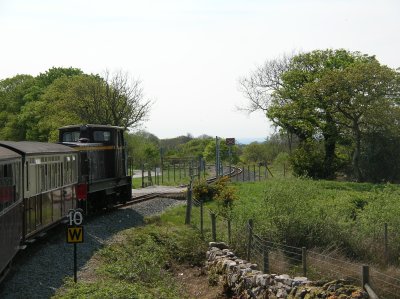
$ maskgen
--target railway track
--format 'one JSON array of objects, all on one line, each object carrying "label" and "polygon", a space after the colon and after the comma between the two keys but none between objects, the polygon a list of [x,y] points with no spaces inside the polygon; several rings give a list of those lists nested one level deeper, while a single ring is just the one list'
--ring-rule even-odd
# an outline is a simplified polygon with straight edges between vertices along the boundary
[{"label": "railway track", "polygon": [[[64,277],[71,275],[70,265],[64,266],[71,258],[68,244],[65,244],[65,234],[63,230],[66,224],[61,223],[44,234],[38,235],[28,243],[28,248],[20,252],[14,261],[9,273],[0,284],[0,298],[43,298],[50,297],[54,294],[54,290],[61,286]],[[124,229],[143,223],[144,216],[162,211],[166,206],[185,203],[174,199],[186,199],[186,186],[181,188],[177,188],[170,191],[148,190],[147,194],[137,194],[125,203],[117,205],[106,213],[99,213],[85,219],[85,240],[85,244],[79,245],[79,250],[85,252],[80,254],[80,268],[84,267],[84,262],[89,260],[94,250],[99,249],[111,236]],[[242,169],[234,167],[230,173],[224,175],[234,176],[241,173]],[[206,181],[211,184],[216,181],[217,177],[212,177]],[[30,291],[26,290],[26,285],[34,286]]]},{"label": "railway track", "polygon": [[[43,238],[39,238],[25,250],[21,251],[18,255],[9,274],[0,286],[0,298],[50,298],[61,285],[65,277],[73,276],[73,246],[65,241],[65,225],[60,225]],[[95,251],[100,249],[116,234],[126,229],[143,225],[145,217],[161,213],[166,208],[177,205],[184,204],[184,201],[167,198],[167,194],[154,193],[138,196],[120,207],[84,219],[85,236],[84,243],[78,244],[78,269],[84,268],[87,261],[89,261]]]}]

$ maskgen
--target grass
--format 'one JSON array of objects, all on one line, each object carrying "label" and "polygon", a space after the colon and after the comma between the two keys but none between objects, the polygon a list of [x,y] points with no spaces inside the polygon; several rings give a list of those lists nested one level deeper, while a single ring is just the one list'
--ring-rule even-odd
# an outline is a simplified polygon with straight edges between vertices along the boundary
[{"label": "grass", "polygon": [[[96,260],[96,267],[91,270],[90,279],[79,281],[75,284],[71,278],[66,279],[64,285],[57,292],[53,298],[157,298],[188,298],[187,294],[173,278],[172,268],[174,264],[184,264],[199,265],[203,262],[206,245],[201,239],[199,235],[189,227],[184,226],[176,217],[176,213],[183,213],[179,208],[171,212],[169,216],[148,218],[148,226],[125,230],[114,237],[112,241],[96,253],[92,259]],[[182,214],[179,219],[183,219]]]}]

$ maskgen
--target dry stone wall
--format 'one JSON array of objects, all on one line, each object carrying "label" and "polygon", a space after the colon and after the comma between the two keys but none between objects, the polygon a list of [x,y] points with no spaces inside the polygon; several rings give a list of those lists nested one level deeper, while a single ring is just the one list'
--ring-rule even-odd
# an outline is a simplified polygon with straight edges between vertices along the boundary
[{"label": "dry stone wall", "polygon": [[368,294],[360,288],[344,280],[337,280],[329,282],[316,281],[318,282],[309,281],[306,277],[291,277],[285,274],[265,274],[258,270],[258,266],[236,256],[228,247],[225,243],[219,242],[210,242],[207,254],[207,266],[208,273],[211,278],[216,276],[222,282],[227,293],[231,294],[232,298],[267,298],[271,299],[276,298],[287,298],[292,299],[296,298],[307,299],[317,298],[338,299],[357,298],[359,299],[368,298]]}]

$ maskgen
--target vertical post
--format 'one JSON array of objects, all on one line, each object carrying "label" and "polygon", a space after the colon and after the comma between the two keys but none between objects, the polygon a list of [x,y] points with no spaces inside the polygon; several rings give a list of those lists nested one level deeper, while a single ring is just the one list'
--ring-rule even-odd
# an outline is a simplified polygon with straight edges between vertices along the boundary
[{"label": "vertical post", "polygon": [[363,265],[362,268],[362,287],[365,288],[365,285],[368,284],[369,284],[369,266],[367,265]]},{"label": "vertical post", "polygon": [[211,217],[212,231],[212,238],[215,243],[216,241],[216,215],[213,213],[211,213]]},{"label": "vertical post", "polygon": [[388,224],[386,223],[384,223],[384,253],[385,263],[387,266],[389,262],[388,245]]},{"label": "vertical post", "polygon": [[219,161],[219,140],[217,135],[216,138],[216,152],[215,155],[216,153],[215,165],[216,177],[218,180],[219,176],[219,166],[220,168]]},{"label": "vertical post", "polygon": [[191,218],[192,200],[192,179],[189,184],[187,196],[187,202],[186,213],[186,217],[185,224],[189,225],[191,222]]},{"label": "vertical post", "polygon": [[270,272],[269,265],[269,252],[268,247],[266,242],[264,240],[263,245],[263,271],[264,273],[268,273]]},{"label": "vertical post", "polygon": [[242,170],[242,180],[244,183],[245,177],[245,165],[243,165]]},{"label": "vertical post", "polygon": [[200,181],[201,175],[202,158],[200,157],[199,156],[198,163],[198,181]]},{"label": "vertical post", "polygon": [[154,166],[154,173],[155,175],[154,180],[154,184],[157,185],[158,184],[157,181],[158,177],[157,172],[157,168],[158,167]]},{"label": "vertical post", "polygon": [[174,178],[174,182],[176,182],[176,165],[174,161],[173,168]]},{"label": "vertical post", "polygon": [[229,177],[231,177],[232,165],[231,166],[232,155],[231,150],[232,146],[230,144],[229,147]]},{"label": "vertical post", "polygon": [[254,163],[253,167],[254,181],[256,181],[256,167]]},{"label": "vertical post", "polygon": [[228,228],[228,243],[230,246],[231,242],[231,220],[229,219],[227,220]]},{"label": "vertical post", "polygon": [[258,167],[258,171],[259,181],[261,180],[261,166],[259,163]]},{"label": "vertical post", "polygon": [[144,188],[144,164],[142,164],[142,188]]},{"label": "vertical post", "polygon": [[267,175],[268,175],[267,171],[267,167],[265,163],[264,175],[265,179],[267,179]]},{"label": "vertical post", "polygon": [[74,243],[74,281],[76,284],[77,280],[77,245],[78,244]]},{"label": "vertical post", "polygon": [[302,260],[303,276],[306,277],[307,275],[307,252],[306,247],[302,247]]},{"label": "vertical post", "polygon": [[164,183],[164,179],[163,174],[164,170],[163,159],[163,150],[164,149],[160,148],[161,164],[161,182],[162,186]]},{"label": "vertical post", "polygon": [[251,181],[250,170],[250,165],[248,165],[247,170],[248,171],[247,176],[249,183]]},{"label": "vertical post", "polygon": [[184,160],[183,167],[184,173],[184,177],[186,177],[186,163]]},{"label": "vertical post", "polygon": [[283,167],[283,172],[284,170],[283,175],[285,178],[286,176],[286,165],[284,162]]},{"label": "vertical post", "polygon": [[203,236],[204,230],[204,220],[203,216],[204,218],[203,202],[204,201],[200,200],[200,231],[202,236]]},{"label": "vertical post", "polygon": [[179,166],[179,178],[181,183],[182,179],[182,172],[181,174],[182,170],[182,165],[180,161]]},{"label": "vertical post", "polygon": [[249,219],[248,224],[248,239],[247,256],[247,260],[250,261],[251,255],[251,250],[253,235],[253,220],[251,219]]}]

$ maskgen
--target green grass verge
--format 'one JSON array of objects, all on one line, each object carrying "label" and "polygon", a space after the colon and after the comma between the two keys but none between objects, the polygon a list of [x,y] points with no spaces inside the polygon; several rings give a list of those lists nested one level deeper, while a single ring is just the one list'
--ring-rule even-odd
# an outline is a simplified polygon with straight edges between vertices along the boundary
[{"label": "green grass verge", "polygon": [[[192,228],[177,223],[177,212],[181,220],[185,219],[180,208],[169,212],[170,216],[166,216],[164,220],[158,216],[147,220],[151,223],[144,227],[129,229],[122,232],[114,239],[118,241],[112,242],[98,251],[93,258],[97,261],[91,277],[90,281],[79,281],[75,284],[71,278],[66,279],[64,285],[57,292],[54,298],[187,298],[185,291],[174,281],[171,271],[171,266],[176,263],[188,263],[194,265],[199,265],[203,262],[206,245]],[[176,223],[171,225],[171,220]]]},{"label": "green grass verge", "polygon": [[263,182],[235,183],[238,189],[240,199],[235,204],[233,212],[234,221],[244,227],[248,219],[253,219],[255,224],[255,231],[273,241],[293,246],[310,248],[335,246],[343,249],[350,255],[354,257],[363,258],[377,262],[383,262],[383,253],[384,223],[388,223],[389,233],[389,249],[391,262],[399,263],[400,236],[396,229],[400,226],[400,200],[400,187],[396,185],[341,182],[327,181],[316,181],[305,179],[289,178],[291,179],[271,179]]}]

